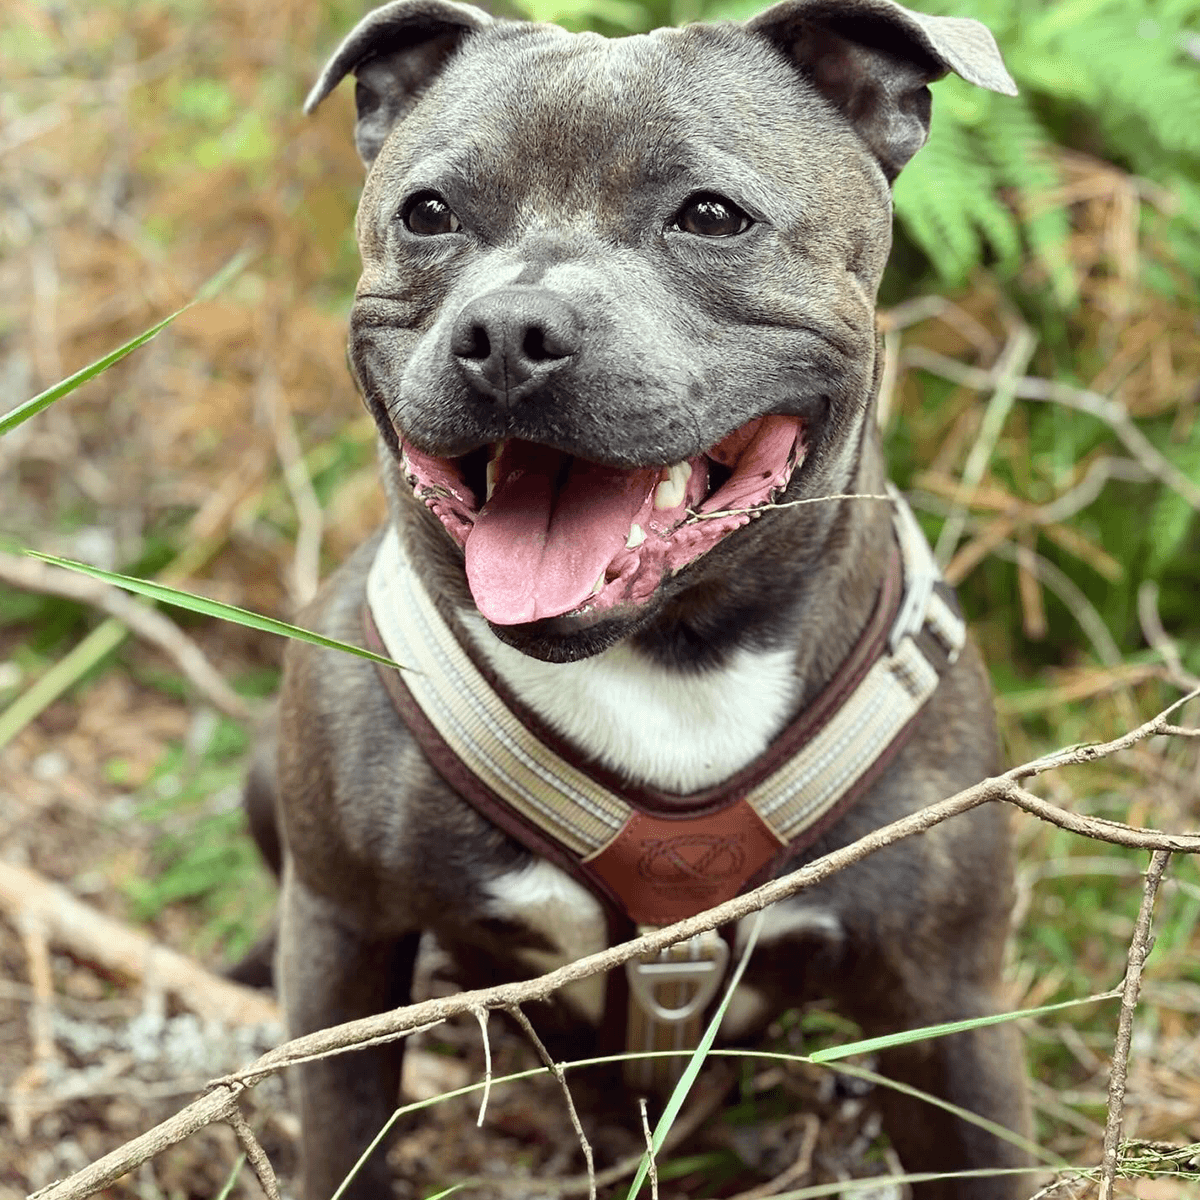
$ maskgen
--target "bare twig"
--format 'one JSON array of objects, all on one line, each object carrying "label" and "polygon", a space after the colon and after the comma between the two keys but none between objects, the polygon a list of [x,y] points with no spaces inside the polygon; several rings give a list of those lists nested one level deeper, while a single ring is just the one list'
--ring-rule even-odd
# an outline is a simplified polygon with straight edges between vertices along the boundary
[{"label": "bare twig", "polygon": [[492,1079],[492,1059],[488,1027],[488,1010],[480,1005],[471,1010],[480,1027],[485,1059],[485,1075],[484,1086],[477,1121],[477,1127],[482,1128],[490,1095]]},{"label": "bare twig", "polygon": [[[734,1074],[727,1063],[716,1062],[708,1065],[707,1079],[702,1078],[691,1094],[694,1101],[681,1112],[666,1135],[660,1153],[666,1155],[688,1140],[721,1106],[734,1078]],[[553,1179],[539,1179],[537,1187],[539,1194],[562,1197],[579,1196],[590,1192],[593,1180],[586,1174]],[[512,1191],[527,1196],[529,1185],[525,1179],[504,1180],[490,1176],[485,1178],[463,1180],[458,1186],[462,1191],[481,1190],[491,1195]],[[608,1187],[632,1176],[641,1164],[643,1152],[639,1151],[596,1173],[594,1181],[597,1188]]]},{"label": "bare twig", "polygon": [[998,557],[1023,565],[1060,599],[1088,637],[1100,661],[1111,668],[1122,662],[1121,651],[1099,612],[1083,590],[1060,568],[1045,556],[1010,542],[1002,542],[993,547],[992,552]]},{"label": "bare twig", "polygon": [[1139,829],[1117,822],[1070,813],[1035,796],[1020,785],[1022,781],[1065,766],[1094,762],[1172,729],[1169,717],[1181,706],[1200,695],[1200,690],[1188,694],[1144,724],[1109,742],[1064,748],[989,779],[889,824],[794,871],[698,915],[565,965],[541,977],[426,1001],[305,1035],[267,1052],[244,1070],[215,1082],[214,1089],[159,1126],[110,1153],[78,1173],[37,1193],[41,1200],[79,1200],[108,1185],[155,1154],[214,1121],[227,1120],[238,1093],[295,1062],[407,1036],[415,1029],[481,1008],[510,1008],[546,998],[569,984],[661,950],[700,933],[726,925],[813,886],[883,848],[988,802],[1005,801],[1069,830],[1113,844],[1200,854],[1200,835]]},{"label": "bare twig", "polygon": [[937,319],[953,330],[982,357],[993,357],[999,349],[998,341],[984,325],[962,307],[941,296],[929,295],[908,300],[878,314],[878,325],[882,333],[901,330],[929,319]]},{"label": "bare twig", "polygon": [[656,1154],[653,1142],[653,1137],[648,1120],[647,1101],[645,1097],[639,1097],[639,1108],[641,1121],[646,1147],[646,1153],[648,1161],[648,1175],[651,1192],[651,1200],[658,1200],[658,1183],[656,1159]]},{"label": "bare twig", "polygon": [[974,539],[956,551],[943,572],[947,582],[957,585],[1002,542],[1011,538],[1020,527],[1033,526],[1046,530],[1047,535],[1061,543],[1070,538],[1067,549],[1109,578],[1120,578],[1113,574],[1113,565],[1102,550],[1062,523],[1094,502],[1107,482],[1112,479],[1143,483],[1153,477],[1142,465],[1131,459],[1113,456],[1103,456],[1094,460],[1079,481],[1046,505],[1033,505],[1008,495],[998,496],[976,492],[974,498],[967,497],[957,482],[929,472],[917,477],[919,485],[933,493],[926,499],[910,494],[910,499],[937,512],[939,502],[947,505],[943,512],[950,512],[949,504],[969,500],[975,509],[984,508],[999,514],[979,528]]},{"label": "bare twig", "polygon": [[877,323],[881,332],[885,333],[903,329],[941,315],[950,302],[938,295],[928,295],[909,299],[891,308],[877,312]]},{"label": "bare twig", "polygon": [[320,571],[320,550],[324,526],[324,515],[309,476],[294,419],[276,375],[270,365],[266,363],[259,374],[259,396],[268,411],[272,426],[276,451],[283,469],[285,483],[297,515],[298,526],[295,551],[289,581],[292,602],[298,607],[307,604],[316,593]]},{"label": "bare twig", "polygon": [[[1131,453],[1154,476],[1177,492],[1194,509],[1200,512],[1200,486],[1172,463],[1150,442],[1129,416],[1125,406],[1118,401],[1092,391],[1037,377],[1026,376],[1016,380],[1015,393],[1019,398],[1060,404],[1091,415],[1108,425]],[[987,391],[997,386],[996,372],[967,366],[952,359],[921,347],[911,346],[905,352],[906,363],[974,390]]]},{"label": "bare twig", "polygon": [[1094,502],[1107,482],[1114,480],[1129,482],[1144,482],[1152,476],[1145,466],[1135,460],[1111,455],[1105,455],[1092,460],[1081,478],[1070,488],[1048,503],[1033,509],[1031,515],[1033,522],[1040,525],[1049,525],[1067,520]]},{"label": "bare twig", "polygon": [[253,1169],[268,1200],[281,1200],[277,1180],[269,1159],[240,1109],[235,1105],[228,1119],[243,1150]]},{"label": "bare twig", "polygon": [[893,502],[893,497],[887,494],[861,493],[838,493],[805,498],[796,500],[764,503],[750,508],[732,509],[725,509],[703,512],[690,512],[687,517],[687,522],[703,521],[733,515],[751,515],[768,511],[772,509],[782,509],[845,500],[867,500]]},{"label": "bare twig", "polygon": [[[970,495],[978,487],[993,453],[998,439],[1016,398],[1016,387],[1036,349],[1036,337],[1028,327],[1020,324],[1014,332],[992,371],[994,382],[991,398],[986,406],[976,439],[968,455],[962,474],[962,488]],[[941,529],[934,551],[938,563],[944,566],[953,553],[964,528],[968,503],[964,502],[955,506]]]},{"label": "bare twig", "polygon": [[509,1010],[511,1014],[520,1024],[534,1045],[543,1062],[556,1078],[563,1092],[570,1119],[584,1154],[588,1185],[589,1200],[596,1200],[597,1187],[593,1151],[584,1131],[562,1066],[553,1059],[523,1010],[518,1006]]},{"label": "bare twig", "polygon": [[35,1118],[38,1114],[37,1090],[47,1080],[48,1070],[59,1058],[53,1034],[54,993],[47,938],[44,924],[37,914],[25,912],[18,915],[16,922],[25,951],[33,996],[28,1015],[33,1059],[12,1083],[7,1097],[9,1117],[17,1140],[24,1141],[30,1136]]},{"label": "bare twig", "polygon": [[1049,1184],[1035,1193],[1029,1200],[1077,1200],[1090,1185],[1090,1181],[1086,1177],[1078,1176],[1073,1176],[1066,1179],[1059,1179]]},{"label": "bare twig", "polygon": [[1156,850],[1152,855],[1145,879],[1143,896],[1128,954],[1126,974],[1110,1073],[1107,1110],[1098,1200],[1111,1200],[1119,1159],[1128,1064],[1134,1018],[1140,987],[1142,969],[1152,946],[1151,925],[1156,894],[1170,858],[1169,851]]},{"label": "bare twig", "polygon": [[54,993],[48,941],[44,922],[39,914],[27,912],[21,914],[17,922],[28,964],[29,976],[34,996],[29,1012],[33,1056],[37,1062],[45,1063],[58,1057],[53,1034]]},{"label": "bare twig", "polygon": [[[1038,580],[1058,596],[1091,642],[1098,658],[1107,666],[1114,667],[1120,663],[1122,658],[1119,648],[1095,606],[1083,591],[1052,561],[1009,540],[1005,529],[999,527],[990,534],[984,533],[980,550],[973,551],[969,560],[956,559],[946,573],[949,582],[957,584],[986,552],[1015,563],[1022,563],[1037,576]],[[925,492],[914,497],[914,507],[937,509],[938,501]],[[1015,518],[1012,523],[1014,529],[1018,522]]]},{"label": "bare twig", "polygon": [[1162,658],[1172,679],[1181,686],[1200,689],[1200,678],[1186,670],[1174,641],[1170,638],[1162,624],[1158,609],[1159,588],[1157,583],[1149,579],[1142,582],[1137,592],[1137,606],[1140,625],[1147,642]]},{"label": "bare twig", "polygon": [[245,720],[254,715],[251,706],[233,691],[199,647],[166,616],[151,606],[102,581],[30,558],[0,552],[0,581],[26,590],[63,597],[98,608],[125,624],[133,633],[156,646],[169,656],[198,691],[219,710],[236,719]]}]

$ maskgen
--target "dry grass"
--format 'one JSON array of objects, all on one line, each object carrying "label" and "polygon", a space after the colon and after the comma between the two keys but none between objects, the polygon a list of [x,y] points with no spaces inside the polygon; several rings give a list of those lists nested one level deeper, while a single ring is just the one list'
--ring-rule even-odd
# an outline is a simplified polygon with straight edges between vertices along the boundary
[{"label": "dry grass", "polygon": [[[255,260],[222,298],[191,311],[141,352],[0,442],[0,506],[5,534],[48,551],[174,579],[222,600],[289,617],[310,586],[317,540],[326,565],[341,558],[379,519],[372,432],[343,369],[344,315],[356,268],[349,232],[359,176],[346,94],[309,121],[297,109],[320,52],[344,24],[310,3],[168,0],[67,10],[16,0],[0,18],[0,373],[6,405],[32,395],[174,309],[238,249],[253,247]],[[149,649],[127,644],[0,751],[0,854],[32,866],[121,918],[136,916],[137,882],[163,875],[162,840],[227,812],[241,749],[214,751],[214,721]],[[955,567],[977,610],[977,628],[1002,683],[1001,715],[1012,762],[1074,739],[1110,738],[1167,696],[1152,655],[1099,652],[1033,565],[1041,548],[1088,563],[1100,590],[1132,570],[1097,523],[1045,519],[1045,508],[1075,487],[1109,446],[1047,455],[1020,407],[1007,422],[969,512]],[[1200,344],[1194,311],[1164,302],[1144,284],[1137,201],[1170,202],[1111,166],[1071,156],[1061,202],[1073,210],[1071,256],[1085,302],[1066,332],[1091,389],[1118,392],[1134,418],[1167,418],[1182,442],[1197,420]],[[7,1200],[82,1164],[165,1114],[183,1070],[169,1055],[146,1065],[117,1032],[152,1001],[85,964],[51,954],[48,980],[62,1017],[53,1054],[62,1071],[109,1071],[111,1088],[69,1101],[60,1096],[18,1130],[11,1108],[0,1108],[0,1198]],[[1013,969],[1013,1004],[1022,1007],[1112,986],[1119,978],[1144,864],[1025,821],[1021,943]],[[1147,1141],[1200,1141],[1200,982],[1193,929],[1200,902],[1196,871],[1180,862],[1166,881],[1131,1068],[1127,1133]],[[1031,1028],[1035,1091],[1045,1142],[1076,1163],[1098,1162],[1112,1012]],[[1195,827],[1200,794],[1197,746],[1157,745],[1051,782],[1050,798],[1065,807],[1170,829]],[[924,372],[900,370],[889,410],[897,457],[933,508],[953,503],[981,420],[980,396],[964,387],[933,390]],[[822,1111],[825,1162],[871,1132],[866,1110],[814,1080],[761,1071],[745,1078],[746,1122],[713,1135],[769,1174],[808,1137],[764,1098],[780,1088]],[[569,1127],[542,1119],[555,1102],[551,1085],[494,1109],[495,1138],[465,1132],[474,1114],[465,1103],[435,1126],[471,1171],[502,1153],[525,1169],[568,1170]],[[922,347],[990,368],[1019,320],[1001,292],[984,278],[954,305],[889,335],[893,351]],[[18,619],[0,621],[0,709],[65,652],[96,619],[63,602],[30,602],[0,589]],[[8,1090],[38,1058],[29,1006],[39,959],[35,942],[0,920],[0,1086]],[[218,1130],[117,1189],[119,1196],[214,1195],[236,1153],[232,1136]],[[166,903],[152,906],[154,935],[218,963],[226,954],[210,908]],[[277,661],[278,647],[233,627],[188,627],[230,679],[243,680]],[[1161,1177],[1128,1184],[1124,1195],[1163,1200],[1198,1195],[1195,1183]],[[431,1125],[400,1153],[435,1179],[444,1165]],[[270,1148],[286,1173],[294,1128],[276,1094]],[[215,799],[171,807],[201,771],[213,771]],[[1006,544],[1018,554],[1017,584],[989,569]],[[208,1076],[233,1066],[248,1047],[235,1043],[203,1065]],[[700,1167],[676,1189],[705,1187]]]}]

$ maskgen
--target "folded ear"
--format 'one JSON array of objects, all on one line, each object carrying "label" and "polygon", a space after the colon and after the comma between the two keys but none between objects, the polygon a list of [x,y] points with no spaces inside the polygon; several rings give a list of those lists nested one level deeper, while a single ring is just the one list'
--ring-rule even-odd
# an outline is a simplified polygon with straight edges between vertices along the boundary
[{"label": "folded ear", "polygon": [[952,71],[972,83],[1008,95],[1016,95],[1016,86],[1005,68],[991,32],[973,19],[932,16],[907,10],[891,0],[783,0],[748,22],[748,28],[765,36],[787,54],[813,85],[847,117],[879,162],[890,182],[928,137],[931,102],[927,84]]},{"label": "folded ear", "polygon": [[348,35],[334,53],[305,101],[304,112],[311,113],[348,73],[357,76],[355,140],[361,159],[369,167],[396,121],[402,118],[441,70],[464,36],[493,24],[492,18],[480,9],[450,0],[395,0],[369,13]]}]

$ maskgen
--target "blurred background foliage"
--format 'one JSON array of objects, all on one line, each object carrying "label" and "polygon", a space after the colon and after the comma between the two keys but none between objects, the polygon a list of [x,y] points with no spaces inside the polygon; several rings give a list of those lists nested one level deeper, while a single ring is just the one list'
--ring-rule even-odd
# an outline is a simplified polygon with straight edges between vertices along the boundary
[{"label": "blurred background foliage", "polygon": [[[11,0],[0,17],[0,408],[20,402],[169,313],[239,249],[256,255],[232,286],[93,383],[0,441],[0,534],[20,544],[183,585],[225,601],[287,617],[381,517],[373,432],[344,370],[345,319],[358,269],[351,224],[362,173],[350,137],[353,89],[343,87],[312,120],[298,107],[325,54],[368,6],[348,0],[97,0],[83,7]],[[982,19],[993,29],[1022,95],[1006,99],[949,79],[935,85],[933,137],[896,183],[896,245],[882,294],[881,329],[890,358],[881,414],[897,479],[910,493],[959,590],[992,669],[1009,759],[1122,732],[1175,697],[1200,663],[1200,0],[922,0],[923,9]],[[0,782],[5,850],[95,895],[209,957],[229,957],[255,933],[269,904],[233,807],[245,742],[146,646],[115,637],[10,725]],[[1023,821],[1022,920],[1012,1000],[1021,1007],[1110,987],[1121,974],[1142,860]],[[1147,993],[1146,1044],[1130,1083],[1140,1136],[1200,1139],[1199,953],[1194,929],[1200,891],[1191,863],[1177,863],[1164,895]],[[1159,827],[1196,828],[1200,799],[1197,747],[1158,743],[1046,782],[1049,796],[1070,808]],[[1042,1131],[1066,1155],[1096,1143],[1112,1014],[1105,1009],[1030,1030]],[[23,589],[0,578],[0,721],[98,630],[99,616],[81,604]],[[741,0],[520,0],[526,15],[618,35],[699,18],[745,17],[762,5]],[[178,618],[246,697],[270,692],[280,647],[234,627]]]}]

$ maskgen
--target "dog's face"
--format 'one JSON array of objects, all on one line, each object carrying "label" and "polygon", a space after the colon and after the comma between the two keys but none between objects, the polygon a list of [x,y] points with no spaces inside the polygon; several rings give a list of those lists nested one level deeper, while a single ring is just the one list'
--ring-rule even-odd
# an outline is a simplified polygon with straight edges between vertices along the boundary
[{"label": "dog's face", "polygon": [[874,298],[890,244],[890,179],[925,138],[929,81],[953,65],[918,24],[888,0],[851,0],[842,19],[791,0],[748,25],[698,26],[612,41],[544,26],[498,23],[465,5],[404,0],[372,15],[347,39],[314,93],[313,104],[350,69],[358,73],[358,146],[370,167],[357,222],[364,268],[352,316],[351,359],[359,384],[407,481],[460,551],[474,603],[505,641],[544,657],[593,652],[630,631],[704,574],[701,559],[776,500],[847,490],[874,388]]}]

